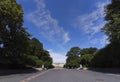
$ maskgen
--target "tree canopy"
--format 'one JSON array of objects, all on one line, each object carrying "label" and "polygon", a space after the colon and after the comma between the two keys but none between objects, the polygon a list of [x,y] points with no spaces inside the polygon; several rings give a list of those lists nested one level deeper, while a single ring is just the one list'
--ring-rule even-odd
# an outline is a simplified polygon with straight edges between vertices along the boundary
[{"label": "tree canopy", "polygon": [[30,35],[23,26],[23,13],[22,6],[15,1],[17,0],[0,0],[0,64],[1,64],[0,66],[9,66],[18,67],[16,66],[23,67],[28,65],[35,66],[42,66],[40,65],[46,63],[46,65],[52,66],[52,59],[48,51],[44,50],[43,45],[38,39],[34,38],[30,39]]},{"label": "tree canopy", "polygon": [[80,49],[79,47],[72,47],[68,52],[66,56],[67,56],[65,67],[68,68],[76,68],[80,66],[80,64],[81,64],[86,67],[90,66],[92,58],[93,58],[93,54],[97,51],[97,48],[91,48],[93,47]]},{"label": "tree canopy", "polygon": [[75,68],[79,66],[78,61],[78,59],[80,55],[80,50],[82,50],[78,47],[73,47],[67,52],[66,56],[67,56],[65,68],[66,67],[73,68],[71,67]]},{"label": "tree canopy", "polygon": [[106,14],[105,19],[107,22],[106,24],[102,29],[108,37],[108,40],[111,42],[107,45],[105,45],[107,46],[101,49],[96,53],[94,55],[94,59],[93,57],[91,64],[93,65],[91,66],[98,67],[120,67],[120,49],[119,51],[120,47],[120,0],[111,0],[111,3],[106,6],[105,10]]},{"label": "tree canopy", "polygon": [[81,53],[80,51],[81,55],[91,54],[94,54],[97,50],[97,48],[93,48],[92,47],[88,48],[85,48],[81,49]]},{"label": "tree canopy", "polygon": [[16,4],[18,3],[14,0],[1,0],[0,3],[0,45],[4,45],[1,48],[0,52],[1,54],[1,59],[4,60],[10,64],[23,64],[24,62],[24,60],[23,60],[26,54],[25,53],[27,49],[28,45],[28,42],[29,34],[26,30],[26,29],[22,27],[23,23],[23,13],[22,8],[20,4]]},{"label": "tree canopy", "polygon": [[71,51],[68,51],[66,56],[70,57],[79,56],[80,56],[80,48],[78,47],[73,47],[69,50]]},{"label": "tree canopy", "polygon": [[107,5],[105,10],[106,14],[105,19],[107,22],[105,26],[103,28],[104,33],[105,32],[108,37],[109,41],[112,43],[119,43],[120,45],[120,0],[111,0],[111,3]]}]

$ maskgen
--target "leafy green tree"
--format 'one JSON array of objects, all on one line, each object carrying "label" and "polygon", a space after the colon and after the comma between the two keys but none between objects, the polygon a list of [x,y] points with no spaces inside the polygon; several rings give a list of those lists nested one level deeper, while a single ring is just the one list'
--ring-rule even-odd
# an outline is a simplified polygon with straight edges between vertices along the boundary
[{"label": "leafy green tree", "polygon": [[97,48],[93,48],[91,47],[89,48],[85,48],[81,49],[81,53],[80,51],[81,57],[82,55],[91,54],[91,55],[94,54],[97,50]]},{"label": "leafy green tree", "polygon": [[34,38],[33,37],[30,41],[29,39],[29,54],[34,55],[39,55],[41,53],[39,52],[43,50],[43,45],[38,39]]},{"label": "leafy green tree", "polygon": [[71,57],[75,57],[78,56],[76,57],[80,56],[80,53],[81,49],[78,47],[73,47],[69,50],[71,51],[68,51],[66,56]]},{"label": "leafy green tree", "polygon": [[34,67],[32,66],[37,67],[42,67],[43,63],[42,59],[41,61],[37,56],[28,55],[26,61],[26,62],[29,67]]},{"label": "leafy green tree", "polygon": [[39,56],[38,55],[39,59],[40,59],[44,61],[51,61],[49,52],[46,50],[42,50]]},{"label": "leafy green tree", "polygon": [[16,0],[0,0],[0,63],[2,67],[2,65],[9,66],[15,66],[20,67],[29,65],[31,66],[35,66],[39,67],[43,65],[41,64],[44,64],[44,61],[49,67],[51,66],[52,68],[52,58],[50,56],[49,52],[43,49],[43,45],[38,39],[34,38],[30,39],[30,35],[23,26],[23,11],[21,5],[16,2]]},{"label": "leafy green tree", "polygon": [[91,65],[91,61],[93,57],[93,55],[89,54],[84,54],[86,55],[82,55],[79,59],[79,63],[83,65],[85,67],[90,67]]},{"label": "leafy green tree", "polygon": [[120,0],[111,0],[111,3],[110,4],[106,6],[106,14],[105,19],[107,22],[103,29],[103,30],[106,34],[107,35],[110,42],[113,43],[119,43],[120,45]]},{"label": "leafy green tree", "polygon": [[93,55],[97,50],[97,48],[93,48],[91,47],[89,48],[85,48],[81,49],[81,53],[80,51],[81,56],[79,58],[79,63],[86,67],[89,67],[91,62],[92,57],[93,59]]},{"label": "leafy green tree", "polygon": [[27,47],[28,47],[28,40],[29,34],[30,33],[26,32],[26,29],[22,27],[23,23],[23,11],[21,5],[16,2],[16,0],[0,0],[0,47],[1,45],[0,54],[0,59],[1,57],[0,62],[2,64],[24,64],[25,62],[25,60],[24,60]]},{"label": "leafy green tree", "polygon": [[65,66],[67,68],[78,68],[79,66],[78,59],[73,59],[75,60],[72,60],[66,63]]},{"label": "leafy green tree", "polygon": [[29,54],[31,55],[26,58],[28,58],[27,61],[28,59],[28,64],[34,66],[40,67],[44,64],[46,68],[50,68],[53,67],[52,64],[52,58],[50,56],[49,52],[46,50],[44,50],[43,45],[38,39],[34,38],[33,38],[29,40],[29,47],[28,54]]},{"label": "leafy green tree", "polygon": [[97,52],[95,54],[94,59],[93,57],[91,64],[93,65],[91,66],[98,67],[120,67],[119,64],[120,66],[120,49],[119,51],[120,47],[120,0],[111,0],[111,3],[106,6],[106,12],[105,10],[106,14],[105,19],[107,22],[105,26],[104,26],[102,30],[105,32],[108,37],[108,39],[110,42],[110,44],[109,44],[105,47],[101,49]]},{"label": "leafy green tree", "polygon": [[66,57],[67,55],[66,64],[65,66],[71,68],[77,68],[79,65],[78,61],[80,54],[81,49],[78,47],[73,47],[68,51]]},{"label": "leafy green tree", "polygon": [[53,61],[52,63],[52,58],[50,56],[49,52],[46,50],[45,50],[41,51],[41,52],[38,56],[38,58],[42,60],[44,65],[45,65],[46,68],[50,68],[54,66],[52,66]]}]

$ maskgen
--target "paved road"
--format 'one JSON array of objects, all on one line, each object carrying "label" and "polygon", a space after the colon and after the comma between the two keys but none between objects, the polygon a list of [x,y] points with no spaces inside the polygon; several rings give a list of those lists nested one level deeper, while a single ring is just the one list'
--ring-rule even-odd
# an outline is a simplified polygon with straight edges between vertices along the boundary
[{"label": "paved road", "polygon": [[33,79],[30,81],[28,82],[120,82],[120,75],[109,74],[105,74],[96,72],[88,71],[84,71],[69,69],[53,69],[55,70],[51,70],[42,75],[41,75],[38,77],[34,79]]},{"label": "paved road", "polygon": [[10,70],[6,69],[2,70],[0,68],[0,82],[19,82],[24,79],[29,77],[34,76],[37,74],[41,73],[41,71],[34,70],[30,69],[29,71],[29,69],[23,70],[17,70],[13,69],[15,70]]},{"label": "paved road", "polygon": [[49,70],[44,72],[39,73],[39,72],[32,74],[26,75],[28,74],[16,75],[11,76],[13,77],[9,76],[9,78],[7,75],[6,79],[8,80],[3,80],[6,78],[4,77],[1,81],[1,76],[0,78],[0,82],[120,82],[120,74],[115,74],[101,73],[97,72],[80,70],[68,69],[51,69],[53,70]]}]

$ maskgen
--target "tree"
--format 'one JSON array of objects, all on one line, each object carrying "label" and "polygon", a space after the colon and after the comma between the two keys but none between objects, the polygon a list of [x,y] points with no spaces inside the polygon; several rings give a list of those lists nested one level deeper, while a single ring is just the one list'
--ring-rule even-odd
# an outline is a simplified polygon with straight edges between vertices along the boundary
[{"label": "tree", "polygon": [[69,50],[71,51],[68,51],[66,56],[71,57],[75,57],[78,56],[76,57],[80,56],[80,48],[78,47],[73,47]]},{"label": "tree", "polygon": [[80,55],[81,54],[82,55],[91,54],[91,55],[95,53],[97,50],[97,48],[93,48],[92,47],[88,48],[85,48],[81,49]]},{"label": "tree", "polygon": [[86,54],[79,57],[79,63],[83,65],[85,67],[90,67],[91,65],[91,61],[93,57],[94,56],[90,54]]},{"label": "tree", "polygon": [[43,49],[43,45],[38,39],[34,38],[30,39],[30,35],[23,26],[23,11],[21,5],[16,2],[16,0],[0,0],[0,64],[1,64],[0,66],[8,66],[21,67],[25,67],[29,65],[32,67],[32,66],[36,66],[38,67],[43,66],[41,65],[45,63],[44,62],[50,67],[51,66],[52,68],[52,59],[49,54],[49,52]]},{"label": "tree", "polygon": [[53,61],[51,57],[50,56],[49,52],[46,50],[42,50],[40,54],[38,56],[39,59],[43,61],[43,65],[44,64],[46,68],[53,68],[53,64],[52,66]]},{"label": "tree", "polygon": [[95,53],[93,58],[91,62],[91,65],[94,67],[106,67],[108,68],[113,67],[117,67],[115,68],[120,67],[120,53],[119,49],[120,49],[119,45],[112,44],[108,44],[107,46],[99,50]]},{"label": "tree", "polygon": [[103,28],[104,33],[105,32],[108,37],[108,38],[111,43],[120,44],[120,0],[111,0],[112,2],[108,5],[106,7],[106,14],[105,19],[107,22],[105,26]]},{"label": "tree", "polygon": [[73,67],[74,68],[80,67],[79,66],[78,60],[80,55],[80,50],[82,50],[78,47],[73,47],[68,51],[66,57],[67,55],[66,64],[65,66],[71,68]]},{"label": "tree", "polygon": [[28,59],[27,60],[29,61],[26,61],[30,64],[29,65],[40,67],[44,64],[46,68],[52,68],[53,67],[52,64],[52,58],[50,56],[49,52],[46,50],[44,50],[43,45],[38,39],[34,38],[33,38],[29,40],[29,47],[28,54],[29,54],[31,55],[27,57]]},{"label": "tree", "polygon": [[80,51],[81,55],[79,58],[79,63],[86,67],[89,67],[91,63],[92,57],[93,59],[93,55],[97,50],[97,48],[93,48],[92,47],[88,48],[85,48],[81,49],[81,53]]},{"label": "tree", "polygon": [[32,66],[37,67],[42,67],[43,63],[42,59],[41,61],[37,56],[28,55],[26,59],[26,62],[29,67],[34,67]]},{"label": "tree", "polygon": [[26,29],[22,27],[23,23],[23,11],[21,5],[16,2],[16,0],[0,0],[0,47],[1,45],[0,54],[0,59],[1,57],[0,62],[2,64],[15,64],[15,65],[19,64],[23,64],[25,63],[24,59],[27,47],[28,47],[28,40],[29,36],[30,36],[28,32],[26,32]]},{"label": "tree", "polygon": [[40,51],[44,50],[43,49],[43,45],[38,39],[34,38],[33,38],[29,40],[29,46],[30,50],[29,48],[30,52],[29,50],[30,53],[28,54],[35,55],[39,55]]},{"label": "tree", "polygon": [[106,14],[105,19],[107,22],[105,26],[104,26],[102,30],[105,32],[108,37],[108,39],[110,42],[107,46],[101,49],[97,52],[95,53],[94,58],[93,57],[91,64],[93,65],[91,66],[98,67],[120,67],[119,64],[120,66],[120,50],[119,52],[120,46],[120,0],[111,0],[111,3],[106,6],[106,12],[105,10]]}]

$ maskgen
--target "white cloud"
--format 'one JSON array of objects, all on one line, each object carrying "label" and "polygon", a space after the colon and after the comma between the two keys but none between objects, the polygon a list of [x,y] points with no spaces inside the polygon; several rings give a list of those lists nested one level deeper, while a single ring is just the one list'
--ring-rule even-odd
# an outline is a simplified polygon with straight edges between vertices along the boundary
[{"label": "white cloud", "polygon": [[107,39],[108,37],[105,35],[100,38],[94,38],[89,40],[90,43],[93,44],[98,44],[98,43],[102,46],[104,46],[110,43],[109,42]]},{"label": "white cloud", "polygon": [[78,16],[76,20],[74,25],[76,26],[74,27],[81,29],[79,30],[83,30],[85,34],[90,34],[94,35],[96,33],[100,32],[100,29],[104,26],[105,22],[103,21],[104,15],[105,17],[104,10],[104,6],[109,2],[103,2],[105,3],[100,2],[96,4],[96,9],[93,11],[89,13],[82,15]]},{"label": "white cloud", "polygon": [[65,43],[71,39],[68,37],[70,35],[67,33],[65,33],[63,38],[65,42]]},{"label": "white cloud", "polygon": [[105,6],[110,2],[108,0],[105,2],[98,2],[95,6],[94,12],[93,10],[92,12],[82,15],[81,15],[76,18],[74,26],[79,29],[83,31],[83,33],[90,35],[88,37],[88,39],[90,44],[96,44],[94,45],[99,44],[102,46],[106,46],[104,45],[108,44],[108,41],[106,36],[104,35],[105,36],[101,36],[101,38],[97,38],[96,35],[98,33],[100,33],[101,29],[105,24],[106,22],[104,20],[105,13],[104,10]]},{"label": "white cloud", "polygon": [[27,19],[30,21],[40,29],[40,34],[44,37],[51,41],[59,41],[68,42],[70,40],[68,32],[67,32],[62,28],[64,27],[59,26],[58,21],[52,17],[49,10],[47,9],[46,8],[45,0],[35,0],[37,8],[36,10],[32,12],[27,15]]},{"label": "white cloud", "polygon": [[51,50],[49,50],[50,54],[53,59],[53,63],[65,63],[66,62],[66,58],[65,53],[57,53]]}]

